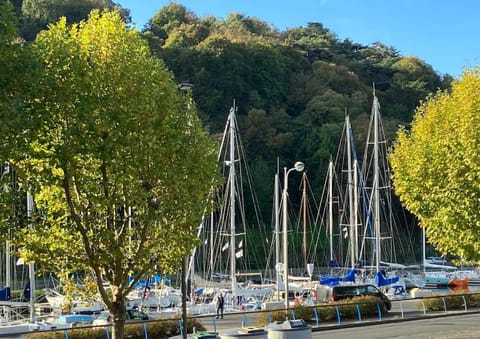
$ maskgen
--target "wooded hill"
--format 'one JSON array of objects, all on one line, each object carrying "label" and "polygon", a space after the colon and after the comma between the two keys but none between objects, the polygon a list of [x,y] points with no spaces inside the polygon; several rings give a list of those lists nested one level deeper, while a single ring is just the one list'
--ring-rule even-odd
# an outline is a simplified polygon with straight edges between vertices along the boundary
[{"label": "wooded hill", "polygon": [[[393,141],[399,125],[408,126],[419,102],[438,89],[448,89],[453,77],[436,73],[430,65],[414,56],[403,56],[393,47],[377,42],[370,45],[363,45],[347,39],[342,41],[331,31],[320,23],[308,23],[304,26],[280,31],[262,20],[234,12],[224,20],[209,16],[201,18],[180,4],[171,3],[158,11],[144,28],[138,27],[143,37],[149,41],[152,52],[164,61],[178,82],[193,83],[193,96],[202,118],[213,135],[223,131],[229,109],[234,100],[238,106],[239,128],[254,177],[257,195],[265,223],[270,224],[274,173],[277,167],[290,166],[297,160],[304,161],[315,194],[320,194],[329,159],[336,155],[346,113],[350,116],[359,155],[365,144],[374,87],[382,108],[382,117],[388,140]],[[129,11],[108,0],[71,0],[59,1],[13,0],[19,20],[19,31],[27,41],[34,39],[36,33],[61,16],[66,16],[69,23],[85,19],[92,8],[120,9],[129,23]]]},{"label": "wooded hill", "polygon": [[335,34],[320,23],[309,23],[305,26],[281,31],[258,19],[235,13],[230,14],[225,20],[209,17],[200,18],[180,4],[170,4],[155,14],[141,33],[149,40],[152,51],[165,61],[179,82],[186,81],[193,83],[193,94],[203,119],[213,134],[223,130],[228,110],[234,99],[238,106],[241,132],[258,188],[259,199],[263,204],[263,215],[270,220],[274,175],[278,156],[280,167],[289,166],[297,160],[304,161],[314,189],[321,189],[329,159],[336,154],[346,113],[350,115],[360,155],[365,143],[374,87],[382,108],[382,116],[388,139],[393,142],[398,125],[408,125],[419,102],[438,89],[448,88],[452,78],[447,75],[439,75],[425,62],[413,56],[401,56],[394,47],[385,46],[380,42],[367,46],[348,40],[340,41]]}]

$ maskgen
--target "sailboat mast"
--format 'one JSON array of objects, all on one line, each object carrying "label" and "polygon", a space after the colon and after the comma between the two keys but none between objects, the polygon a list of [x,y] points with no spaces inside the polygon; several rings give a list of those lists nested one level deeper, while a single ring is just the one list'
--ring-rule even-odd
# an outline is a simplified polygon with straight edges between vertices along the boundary
[{"label": "sailboat mast", "polygon": [[214,241],[214,220],[213,209],[212,207],[212,211],[210,214],[210,257],[210,269],[213,270],[214,260],[214,251],[213,247]]},{"label": "sailboat mast", "polygon": [[[275,175],[274,190],[274,194],[275,216],[275,260],[276,265],[280,262],[280,231],[279,208],[280,199],[279,188],[279,176],[278,171]],[[280,270],[276,267],[276,272],[277,290],[279,290],[278,285],[280,281]],[[279,298],[279,293],[277,293],[277,301]]]},{"label": "sailboat mast", "polygon": [[[30,291],[30,309],[31,323],[35,323],[36,319],[35,318],[35,288],[36,290],[35,282],[35,278],[34,263],[30,263],[29,265],[29,269]],[[27,193],[27,215],[29,219],[32,217],[33,211],[33,196],[29,193]]]},{"label": "sailboat mast", "polygon": [[5,280],[5,287],[11,287],[11,257],[10,240],[7,239],[5,242],[5,258],[6,256],[5,265],[5,275],[6,273]]},{"label": "sailboat mast", "polygon": [[354,233],[353,231],[355,242],[355,246],[354,257],[355,263],[358,262],[359,258],[359,250],[358,241],[359,237],[358,232],[358,209],[359,193],[357,188],[359,187],[358,172],[358,163],[356,159],[355,159],[353,163],[354,185],[354,207],[353,211],[354,211],[353,215],[354,229],[353,227]]},{"label": "sailboat mast", "polygon": [[379,151],[378,146],[379,148],[378,124],[379,107],[378,98],[374,95],[373,111],[374,117],[374,147],[373,145],[374,153],[374,164],[373,162],[374,170],[373,188],[374,200],[374,222],[376,250],[375,256],[376,264],[376,269],[378,273],[380,270],[381,247],[380,228],[380,212],[379,189],[380,191],[379,182]]},{"label": "sailboat mast", "polygon": [[423,264],[423,272],[425,275],[426,271],[425,263],[426,261],[426,240],[425,227],[422,227],[422,242],[423,248],[422,246]]},{"label": "sailboat mast", "polygon": [[287,180],[288,176],[287,168],[284,166],[284,185],[282,193],[282,215],[283,245],[283,265],[285,293],[284,299],[285,301],[285,309],[288,310],[289,304],[289,299],[288,301],[289,293],[288,270],[288,228],[287,221],[288,223],[287,206],[287,194],[288,184]]},{"label": "sailboat mast", "polygon": [[230,110],[230,172],[229,176],[230,180],[230,229],[231,233],[230,246],[231,251],[230,258],[231,277],[232,289],[232,293],[235,293],[236,285],[236,271],[235,234],[236,230],[235,225],[235,183],[236,179],[235,166],[235,123],[235,102],[233,106]]},{"label": "sailboat mast", "polygon": [[307,238],[306,234],[307,230],[305,229],[307,228],[306,211],[307,198],[306,193],[306,173],[303,173],[302,178],[302,182],[303,190],[302,195],[303,225],[303,250],[304,264],[305,272],[307,272]]},{"label": "sailboat mast", "polygon": [[329,232],[330,254],[330,263],[334,262],[333,261],[333,163],[330,159],[328,170],[329,175],[328,173],[329,180],[328,185],[328,190],[329,222]]},{"label": "sailboat mast", "polygon": [[349,229],[348,227],[350,244],[351,254],[351,268],[353,269],[355,266],[355,251],[356,253],[355,245],[354,228],[356,228],[354,221],[354,205],[353,194],[354,188],[353,183],[352,166],[351,131],[349,116],[347,114],[346,119],[346,127],[347,149],[347,173],[348,177],[347,179],[349,206]]},{"label": "sailboat mast", "polygon": [[[9,236],[5,242],[5,287],[11,287],[11,253],[10,242],[10,238]],[[4,162],[3,166],[0,165],[0,169],[2,170],[1,176],[3,177],[5,175],[10,175],[10,166],[8,162]],[[9,189],[7,184],[6,186],[5,184],[4,190],[6,191]],[[10,179],[12,183],[13,181],[12,176],[10,176]]]}]

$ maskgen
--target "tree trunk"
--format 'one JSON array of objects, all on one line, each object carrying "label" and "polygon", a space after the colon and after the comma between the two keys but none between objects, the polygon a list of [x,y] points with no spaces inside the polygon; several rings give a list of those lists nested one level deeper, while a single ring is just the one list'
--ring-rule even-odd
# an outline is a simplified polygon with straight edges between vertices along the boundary
[{"label": "tree trunk", "polygon": [[112,317],[113,322],[112,331],[112,339],[125,339],[125,329],[126,309],[125,302],[122,294],[119,292],[117,287],[111,286],[112,294],[112,306],[110,310]]},{"label": "tree trunk", "polygon": [[124,339],[125,337],[125,321],[124,319],[120,319],[117,321],[114,320],[112,330],[112,339]]}]

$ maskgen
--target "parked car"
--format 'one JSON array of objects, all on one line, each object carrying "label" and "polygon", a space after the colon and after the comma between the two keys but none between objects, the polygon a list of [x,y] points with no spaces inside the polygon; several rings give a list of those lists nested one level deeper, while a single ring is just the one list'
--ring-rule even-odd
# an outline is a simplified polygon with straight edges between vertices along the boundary
[{"label": "parked car", "polygon": [[[148,315],[143,312],[139,311],[135,309],[128,309],[126,313],[126,322],[129,323],[129,322],[144,321],[149,320],[149,319]],[[107,325],[112,323],[112,316],[109,311],[102,311],[93,321],[93,325]]]},{"label": "parked car", "polygon": [[354,297],[367,296],[373,296],[378,298],[382,300],[384,304],[387,311],[391,309],[391,302],[386,295],[375,286],[370,284],[365,284],[361,285],[344,285],[330,286],[322,285],[317,288],[317,295],[318,301],[322,302],[336,301],[354,298]]}]

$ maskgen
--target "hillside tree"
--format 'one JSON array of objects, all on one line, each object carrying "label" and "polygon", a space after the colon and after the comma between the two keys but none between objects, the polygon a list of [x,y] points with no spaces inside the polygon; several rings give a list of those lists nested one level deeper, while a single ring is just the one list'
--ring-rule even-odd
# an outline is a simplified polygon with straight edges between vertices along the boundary
[{"label": "hillside tree", "polygon": [[111,0],[22,0],[20,4],[14,4],[19,7],[20,26],[20,32],[22,37],[28,41],[33,41],[40,30],[47,29],[49,24],[54,23],[61,17],[66,17],[67,23],[70,24],[87,19],[89,14],[93,9],[104,10],[118,10],[121,14],[125,21],[130,22],[130,15],[128,10],[122,8],[115,2]]}]

